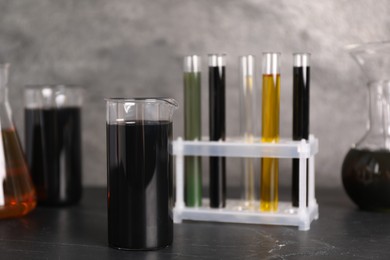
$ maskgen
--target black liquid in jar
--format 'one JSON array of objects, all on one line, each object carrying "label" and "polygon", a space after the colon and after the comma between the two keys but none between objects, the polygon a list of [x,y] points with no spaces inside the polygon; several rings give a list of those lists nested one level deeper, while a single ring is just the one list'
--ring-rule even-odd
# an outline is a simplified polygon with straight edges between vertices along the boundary
[{"label": "black liquid in jar", "polygon": [[[309,109],[310,75],[310,67],[295,67],[294,65],[293,70],[293,140],[300,140],[304,139],[308,140],[309,136]],[[295,207],[299,207],[299,159],[293,159],[292,166],[292,205]],[[308,167],[307,168],[306,175],[307,184],[306,182],[306,189],[308,193],[308,191]],[[308,195],[307,193],[306,200],[306,207],[308,204]],[[307,161],[307,166],[308,166],[308,160]]]},{"label": "black liquid in jar", "polygon": [[[225,66],[210,66],[209,69],[209,124],[210,140],[213,141],[225,140],[226,135],[225,130],[226,126],[225,109]],[[225,157],[210,157],[210,172],[209,183],[210,203],[210,207],[215,208],[225,207],[226,203],[226,162]]]},{"label": "black liquid in jar", "polygon": [[81,154],[81,115],[80,108],[76,107],[64,107],[66,108],[30,109],[25,109],[25,135],[26,155],[32,178],[37,191],[38,204],[43,205],[64,205],[76,203],[81,199],[82,191],[82,178],[81,173],[82,169]]},{"label": "black liquid in jar", "polygon": [[345,157],[342,167],[342,181],[345,189],[350,198],[362,209],[367,210],[390,210],[390,151],[386,150],[375,150],[373,151],[365,149],[351,149]]},{"label": "black liquid in jar", "polygon": [[167,121],[128,121],[118,124],[107,124],[107,151],[108,173],[108,229],[109,245],[116,248],[136,250],[153,249],[164,247],[171,244],[173,239],[172,196],[172,159],[167,147],[172,137],[172,123]]}]

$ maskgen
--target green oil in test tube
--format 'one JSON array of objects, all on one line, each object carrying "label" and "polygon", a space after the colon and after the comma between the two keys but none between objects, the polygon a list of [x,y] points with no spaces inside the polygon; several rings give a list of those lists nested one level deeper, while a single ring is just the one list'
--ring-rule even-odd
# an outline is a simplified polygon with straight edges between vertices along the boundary
[{"label": "green oil in test tube", "polygon": [[[201,58],[195,54],[184,58],[184,107],[185,111],[184,118],[184,136],[185,140],[201,140]],[[201,157],[197,156],[187,156],[185,159],[185,201],[187,207],[198,207],[202,205],[202,164]]]}]

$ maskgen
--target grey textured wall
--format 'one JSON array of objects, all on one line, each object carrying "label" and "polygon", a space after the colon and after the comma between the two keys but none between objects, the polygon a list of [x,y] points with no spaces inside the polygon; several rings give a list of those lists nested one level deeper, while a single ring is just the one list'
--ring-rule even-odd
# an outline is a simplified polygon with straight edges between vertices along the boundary
[{"label": "grey textured wall", "polygon": [[[264,1],[247,0],[235,1],[220,0],[216,1],[202,0],[197,1],[163,0],[158,1],[128,0],[50,0],[21,1],[0,0],[0,60],[10,62],[12,66],[10,97],[15,121],[21,136],[23,136],[23,86],[27,84],[52,83],[75,83],[84,86],[86,90],[83,124],[84,150],[84,184],[89,185],[104,185],[106,181],[105,146],[105,104],[102,98],[110,96],[170,96],[182,103],[182,55],[195,53],[205,55],[211,52],[224,52],[228,53],[227,90],[228,135],[238,135],[238,55],[251,53],[260,57],[263,51],[282,51],[281,134],[290,137],[292,116],[291,53],[298,51],[312,52],[311,119],[311,130],[320,140],[320,153],[317,158],[317,184],[322,185],[340,185],[340,169],[343,157],[351,144],[363,134],[366,120],[365,83],[359,69],[342,47],[347,44],[389,39],[390,29],[390,2],[386,0],[330,1],[306,1],[302,0]],[[203,111],[204,133],[207,134],[207,77],[204,73],[203,94],[205,98]],[[183,134],[183,110],[179,110],[175,117],[175,136]],[[239,168],[230,163],[230,184],[238,182]],[[289,182],[288,171],[280,177],[283,182]]]}]

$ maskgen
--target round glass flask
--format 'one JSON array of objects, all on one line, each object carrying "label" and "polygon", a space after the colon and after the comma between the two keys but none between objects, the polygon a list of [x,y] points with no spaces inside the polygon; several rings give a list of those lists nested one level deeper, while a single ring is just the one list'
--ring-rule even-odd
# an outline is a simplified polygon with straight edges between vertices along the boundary
[{"label": "round glass flask", "polygon": [[342,167],[342,181],[345,189],[350,198],[362,209],[379,211],[384,210],[390,210],[390,42],[381,42],[359,45],[352,45],[347,47],[350,53],[360,66],[364,73],[367,81],[369,106],[369,114],[367,130],[363,137],[350,149],[345,158]]}]

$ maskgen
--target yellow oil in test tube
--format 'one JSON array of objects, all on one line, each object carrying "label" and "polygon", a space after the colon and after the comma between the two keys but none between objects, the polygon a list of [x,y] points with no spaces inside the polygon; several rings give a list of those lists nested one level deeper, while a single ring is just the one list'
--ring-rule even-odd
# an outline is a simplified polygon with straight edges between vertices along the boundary
[{"label": "yellow oil in test tube", "polygon": [[[263,69],[262,102],[262,142],[266,142],[275,143],[279,141],[279,131],[280,97],[280,67],[279,63],[280,53],[263,53]],[[276,211],[278,208],[278,182],[279,160],[276,158],[262,158],[261,163],[260,199],[260,211]]]}]

